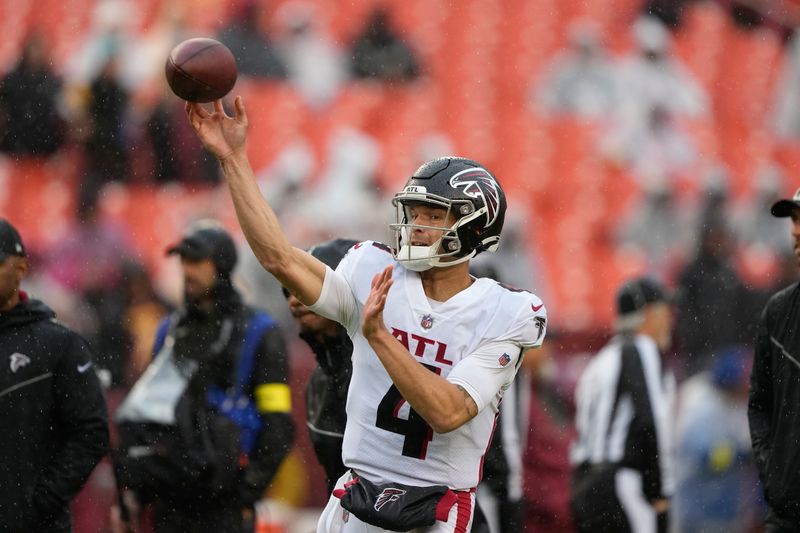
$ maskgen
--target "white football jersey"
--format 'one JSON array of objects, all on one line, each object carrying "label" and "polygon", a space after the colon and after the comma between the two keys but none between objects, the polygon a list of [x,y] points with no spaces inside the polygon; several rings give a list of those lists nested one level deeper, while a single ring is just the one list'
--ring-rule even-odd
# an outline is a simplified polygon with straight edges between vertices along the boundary
[{"label": "white football jersey", "polygon": [[[509,387],[521,362],[523,350],[541,345],[546,329],[546,313],[542,300],[529,292],[505,287],[489,278],[478,279],[469,287],[442,303],[432,302],[425,295],[419,274],[406,269],[393,258],[390,248],[380,243],[365,241],[353,247],[334,271],[327,269],[321,297],[310,309],[345,325],[353,341],[353,371],[347,399],[347,420],[343,448],[343,463],[374,482],[397,482],[415,486],[442,485],[459,490],[474,488],[480,481],[483,457],[489,445],[503,392]],[[390,264],[394,265],[393,280],[384,311],[384,324],[421,364],[468,391],[480,410],[472,420],[452,432],[437,434],[404,400],[361,332],[361,310],[370,292],[372,278]]]}]

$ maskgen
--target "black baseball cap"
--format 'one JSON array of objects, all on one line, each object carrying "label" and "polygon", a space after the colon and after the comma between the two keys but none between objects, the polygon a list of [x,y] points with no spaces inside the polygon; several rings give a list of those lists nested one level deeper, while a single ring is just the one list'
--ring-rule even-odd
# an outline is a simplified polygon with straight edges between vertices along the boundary
[{"label": "black baseball cap", "polygon": [[791,199],[782,199],[773,204],[771,208],[771,214],[775,217],[783,218],[791,216],[793,210],[800,207],[800,189],[797,190]]},{"label": "black baseball cap", "polygon": [[238,256],[235,243],[230,235],[218,222],[208,219],[204,219],[192,225],[186,235],[177,243],[166,250],[167,255],[177,254],[190,260],[196,260],[211,259],[220,275],[227,276],[232,272],[237,262]]},{"label": "black baseball cap", "polygon": [[6,219],[0,218],[0,261],[4,260],[9,256],[14,256],[25,257],[26,253],[25,248],[19,233],[13,225]]},{"label": "black baseball cap", "polygon": [[308,249],[308,253],[331,268],[335,270],[340,262],[351,248],[360,241],[350,239],[339,238],[317,244]]},{"label": "black baseball cap", "polygon": [[661,302],[670,303],[674,300],[672,295],[663,284],[651,277],[639,277],[626,282],[619,288],[616,299],[617,321],[616,326],[617,330],[629,330],[635,328],[642,321],[642,312],[647,305]]}]

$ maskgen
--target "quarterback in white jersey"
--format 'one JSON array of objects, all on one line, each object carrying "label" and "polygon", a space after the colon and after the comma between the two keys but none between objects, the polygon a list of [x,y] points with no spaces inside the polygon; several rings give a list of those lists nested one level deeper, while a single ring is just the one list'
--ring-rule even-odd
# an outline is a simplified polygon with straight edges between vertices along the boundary
[{"label": "quarterback in white jersey", "polygon": [[482,457],[488,447],[503,391],[512,381],[525,351],[541,344],[547,327],[544,305],[534,294],[504,287],[490,279],[476,279],[469,274],[469,259],[484,251],[494,252],[498,245],[506,208],[504,193],[494,176],[477,162],[457,157],[438,158],[420,167],[394,199],[396,215],[394,248],[368,241],[354,247],[335,271],[288,242],[273,211],[258,190],[247,155],[247,118],[241,97],[235,98],[235,117],[228,116],[218,100],[211,112],[198,103],[186,103],[188,119],[204,146],[220,160],[240,224],[258,260],[299,300],[315,312],[343,323],[354,341],[353,372],[348,397],[343,459],[350,471],[341,478],[318,524],[318,532],[410,531],[465,532],[471,528],[474,505],[474,489],[480,480]]},{"label": "quarterback in white jersey", "polygon": [[477,405],[478,414],[467,423],[447,433],[435,433],[425,420],[412,410],[404,400],[361,332],[361,308],[369,295],[372,277],[397,261],[387,246],[368,241],[352,248],[336,270],[327,272],[321,298],[311,309],[343,324],[354,339],[353,370],[347,405],[348,422],[345,433],[343,455],[345,465],[375,482],[396,481],[411,485],[443,485],[460,490],[470,490],[479,483],[483,456],[490,442],[500,399],[513,380],[525,349],[539,345],[544,335],[545,317],[543,303],[532,293],[506,288],[489,278],[478,279],[467,288],[445,302],[432,302],[424,293],[419,274],[398,265],[393,270],[393,285],[387,299],[383,319],[392,335],[425,367],[467,391]]}]

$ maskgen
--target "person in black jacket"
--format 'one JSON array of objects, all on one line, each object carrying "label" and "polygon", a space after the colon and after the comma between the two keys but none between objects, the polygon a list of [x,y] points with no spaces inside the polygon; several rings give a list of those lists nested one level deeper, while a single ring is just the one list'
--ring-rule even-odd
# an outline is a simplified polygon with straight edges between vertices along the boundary
[{"label": "person in black jacket", "polygon": [[[164,487],[155,494],[136,494],[143,500],[153,502],[157,533],[192,531],[222,533],[253,529],[254,506],[272,480],[291,447],[294,435],[288,374],[287,353],[282,333],[270,318],[269,325],[259,337],[245,393],[262,423],[251,451],[240,456],[239,471],[234,481],[224,486],[212,486],[208,483],[183,483],[176,479],[177,486]],[[209,392],[214,390],[231,391],[235,386],[247,328],[258,311],[244,304],[239,293],[232,285],[231,274],[238,258],[233,238],[215,221],[202,220],[193,225],[180,242],[168,249],[166,253],[180,255],[184,281],[184,305],[164,321],[161,331],[168,331],[174,359],[180,368],[192,368],[181,402],[187,397],[191,399],[190,405],[205,410],[211,401]],[[176,450],[178,462],[188,452]],[[124,403],[115,418],[119,420]],[[179,405],[174,405],[176,419]]]},{"label": "person in black jacket", "polygon": [[0,220],[0,532],[68,532],[72,530],[69,505],[108,448],[107,411],[100,384],[93,368],[92,354],[84,339],[55,320],[55,313],[42,302],[28,297],[19,287],[29,268],[24,245],[17,230],[5,219]]},{"label": "person in black jacket", "polygon": [[629,281],[620,288],[617,297],[617,335],[588,363],[579,380],[575,392],[577,437],[570,452],[573,474],[571,506],[576,527],[579,532],[594,533],[628,531],[635,533],[666,533],[669,499],[674,491],[673,449],[670,442],[675,384],[672,375],[663,365],[662,354],[670,345],[673,320],[666,288],[654,279],[644,277]]},{"label": "person in black jacket", "polygon": [[[314,370],[306,386],[307,425],[318,461],[325,471],[329,494],[333,491],[335,483],[346,471],[342,458],[342,447],[346,418],[345,408],[352,369],[351,357],[353,346],[345,328],[338,323],[320,316],[306,308],[297,298],[283,289],[292,315],[296,320],[300,330],[300,336],[315,354],[318,366]],[[359,241],[344,239],[336,239],[312,246],[308,252],[334,270],[350,248]]]},{"label": "person in black jacket", "polygon": [[[795,283],[774,294],[764,308],[757,331],[753,370],[751,376],[748,412],[753,451],[769,510],[765,525],[766,533],[794,532],[800,530],[800,284]],[[791,236],[795,256],[800,260],[800,188],[792,199],[781,199],[772,206],[771,213],[776,217],[790,217],[792,222]]]}]

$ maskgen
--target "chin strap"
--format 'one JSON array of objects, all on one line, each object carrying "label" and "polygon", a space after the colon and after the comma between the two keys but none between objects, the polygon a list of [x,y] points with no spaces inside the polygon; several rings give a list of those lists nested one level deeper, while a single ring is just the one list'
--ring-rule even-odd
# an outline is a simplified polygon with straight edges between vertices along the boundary
[{"label": "chin strap", "polygon": [[434,266],[433,261],[436,258],[432,257],[439,245],[439,240],[433,246],[418,246],[402,245],[394,257],[407,269],[418,272],[426,271]]},{"label": "chin strap", "polygon": [[439,249],[440,241],[438,241],[430,246],[415,246],[403,245],[394,257],[406,268],[416,272],[425,271],[435,267],[447,267],[466,262],[476,255],[476,251],[459,258],[452,258],[452,256],[436,256],[435,253]]}]

